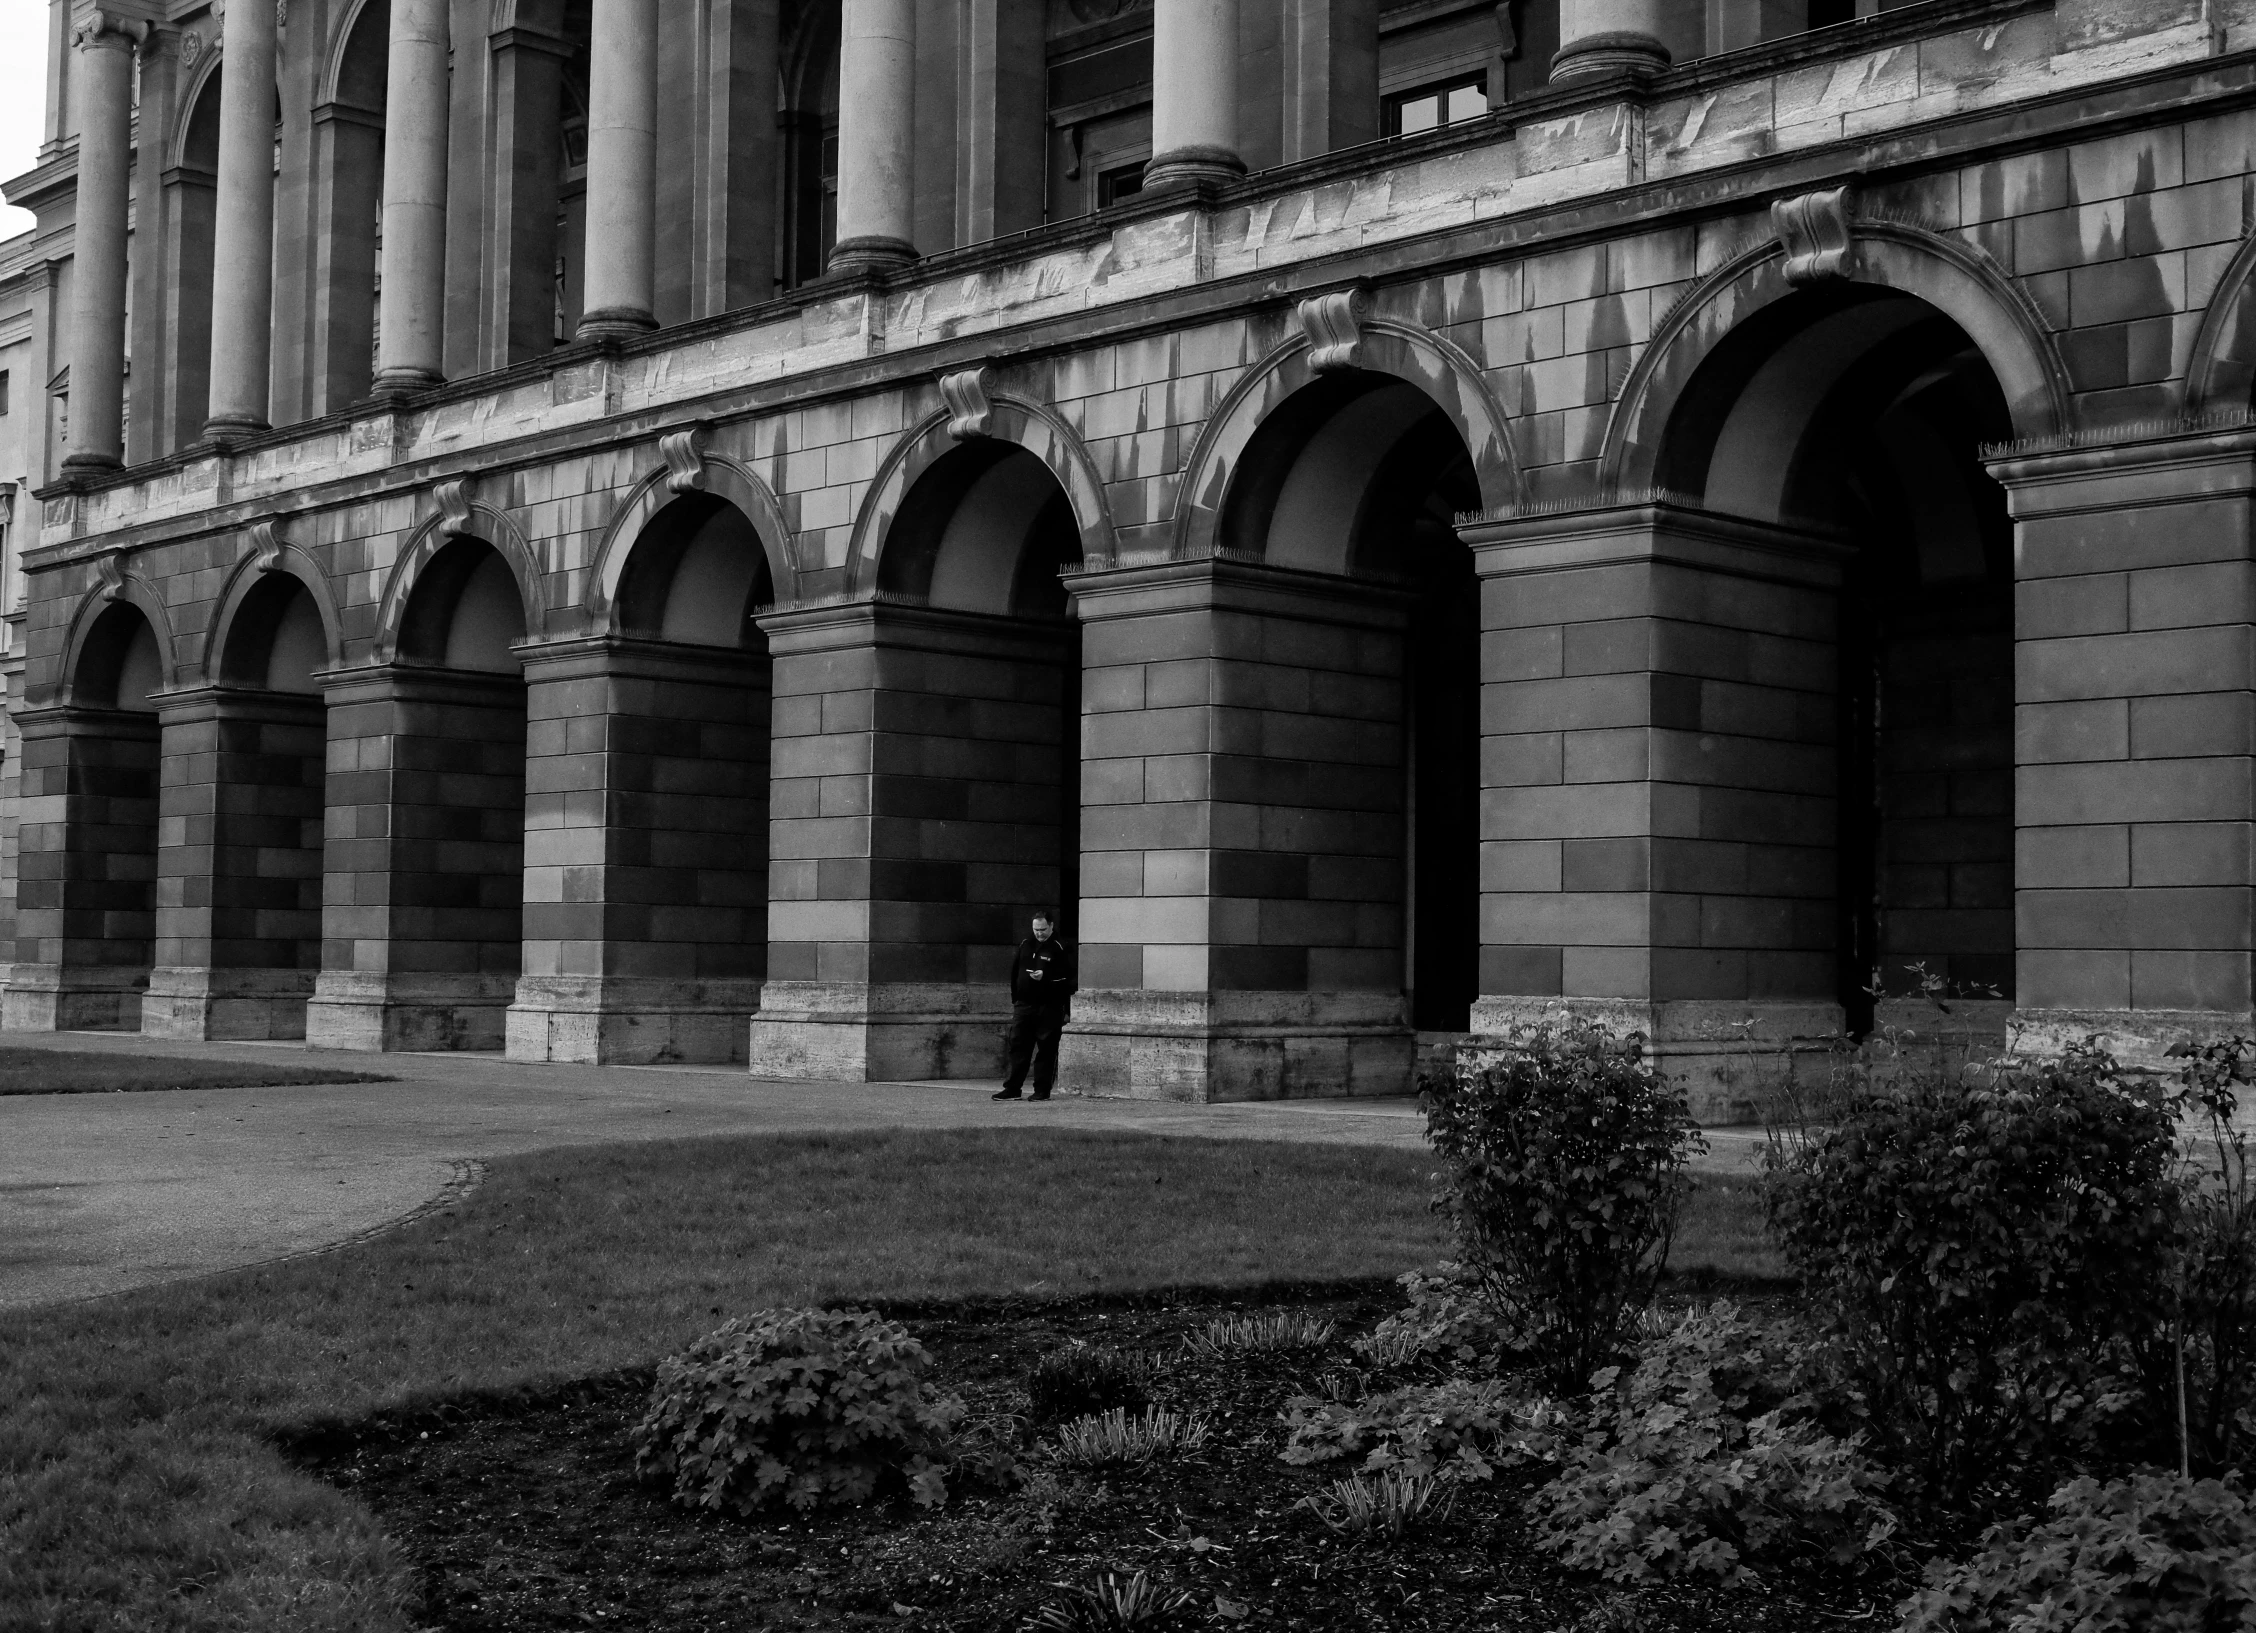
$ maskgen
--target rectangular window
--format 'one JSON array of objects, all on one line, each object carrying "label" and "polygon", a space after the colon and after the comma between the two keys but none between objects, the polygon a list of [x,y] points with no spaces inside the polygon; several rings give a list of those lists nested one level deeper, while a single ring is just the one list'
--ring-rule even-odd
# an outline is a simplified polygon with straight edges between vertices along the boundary
[{"label": "rectangular window", "polygon": [[1101,172],[1097,179],[1097,204],[1100,210],[1137,195],[1142,191],[1145,163],[1140,162],[1116,167]]},{"label": "rectangular window", "polygon": [[10,371],[0,370],[0,416],[6,416],[10,411]]},{"label": "rectangular window", "polygon": [[1405,136],[1481,118],[1489,111],[1485,75],[1476,74],[1437,84],[1425,85],[1387,97],[1383,106],[1383,133],[1389,136]]}]

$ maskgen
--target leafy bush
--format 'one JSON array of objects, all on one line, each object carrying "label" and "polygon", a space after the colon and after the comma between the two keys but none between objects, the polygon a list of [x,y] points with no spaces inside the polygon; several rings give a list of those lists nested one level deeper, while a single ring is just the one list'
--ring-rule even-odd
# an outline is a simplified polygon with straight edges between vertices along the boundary
[{"label": "leafy bush", "polygon": [[1122,1408],[1077,1419],[1062,1426],[1056,1435],[1059,1460],[1073,1467],[1125,1466],[1145,1463],[1165,1454],[1195,1452],[1204,1446],[1211,1432],[1204,1416],[1182,1415],[1159,1408],[1150,1408],[1132,1417]]},{"label": "leafy bush", "polygon": [[1412,1271],[1398,1279],[1410,1300],[1402,1310],[1382,1320],[1371,1333],[1354,1341],[1353,1348],[1374,1367],[1400,1369],[1426,1361],[1449,1365],[1460,1371],[1494,1370],[1500,1358],[1516,1346],[1516,1338],[1484,1296],[1476,1278],[1461,1265],[1446,1260],[1430,1272]]},{"label": "leafy bush", "polygon": [[1042,1356],[1029,1373],[1027,1385],[1033,1419],[1037,1424],[1057,1422],[1118,1408],[1138,1410],[1150,1403],[1151,1363],[1146,1358],[1078,1343]]},{"label": "leafy bush", "polygon": [[1328,1489],[1300,1500],[1329,1529],[1349,1534],[1399,1537],[1411,1530],[1446,1517],[1453,1505],[1454,1493],[1434,1476],[1405,1475],[1391,1470],[1372,1479],[1359,1474],[1333,1483]]},{"label": "leafy bush", "polygon": [[2050,1520],[2021,1519],[1991,1528],[1975,1558],[1959,1566],[1938,1560],[1928,1568],[1928,1586],[1899,1607],[1901,1633],[2202,1633],[2256,1626],[2256,1512],[2238,1484],[2151,1474],[2105,1484],[2083,1477],[2060,1488],[2050,1498]]},{"label": "leafy bush", "polygon": [[1453,1380],[1439,1384],[1404,1388],[1352,1402],[1303,1395],[1291,1398],[1283,1415],[1288,1437],[1282,1460],[1304,1466],[1359,1455],[1363,1472],[1426,1477],[1446,1472],[1462,1478],[1485,1480],[1499,1467],[1550,1461],[1574,1426],[1567,1410],[1549,1399],[1525,1400],[1500,1381]]},{"label": "leafy bush", "polygon": [[799,1510],[867,1501],[892,1478],[904,1478],[914,1500],[926,1507],[944,1501],[946,1444],[966,1417],[960,1400],[932,1397],[923,1382],[927,1353],[903,1328],[865,1311],[769,1310],[729,1323],[661,1364],[648,1410],[632,1433],[638,1475],[670,1483],[673,1500],[685,1506],[745,1515],[781,1502]]},{"label": "leafy bush", "polygon": [[1571,1022],[1517,1032],[1495,1056],[1428,1080],[1421,1090],[1430,1141],[1446,1165],[1434,1206],[1451,1222],[1463,1261],[1555,1391],[1569,1392],[1628,1349],[1635,1316],[1651,1300],[1689,1183],[1683,1172],[1688,1153],[1702,1143],[1688,1120],[1685,1096],[1645,1060],[1640,1037],[1615,1037],[1596,1025]]},{"label": "leafy bush", "polygon": [[1264,1353],[1320,1348],[1330,1343],[1338,1330],[1334,1321],[1305,1312],[1286,1311],[1260,1315],[1214,1318],[1201,1330],[1186,1337],[1186,1349],[1209,1358],[1235,1354]]},{"label": "leafy bush", "polygon": [[1627,1583],[1698,1576],[1743,1583],[1763,1567],[1820,1560],[1844,1566],[1881,1547],[1897,1526],[1881,1495],[1886,1479],[1865,1460],[1855,1439],[1839,1440],[1810,1423],[1806,1399],[1776,1399],[1775,1381],[1791,1372],[1794,1361],[1774,1335],[1750,1325],[1726,1302],[1688,1315],[1629,1372],[1608,1369],[1595,1376],[1590,1428],[1561,1448],[1559,1473],[1534,1498],[1537,1543],[1567,1563]]},{"label": "leafy bush", "polygon": [[1772,1230],[1817,1299],[1880,1450],[1913,1474],[1926,1496],[1961,1503],[1995,1480],[2032,1478],[2055,1462],[2066,1435],[2117,1387],[2113,1359],[2158,1327],[2166,1300],[2177,1196],[2172,1177],[2174,1123],[2166,1106],[2125,1086],[2104,1054],[2080,1051],[2057,1065],[2006,1072],[1987,1085],[1928,1077],[1853,1100],[1838,1127],[1773,1156],[1765,1196]]},{"label": "leafy bush", "polygon": [[2234,1465],[2256,1443],[2256,1172],[2251,1168],[2248,1132],[2236,1124],[2238,1085],[2248,1084],[2256,1044],[2237,1038],[2179,1051],[2187,1058],[2182,1074],[2182,1106],[2200,1131],[2190,1145],[2182,1178],[2176,1283],[2178,1325],[2171,1337],[2181,1339],[2186,1377],[2186,1457],[2197,1466],[2219,1469]]}]

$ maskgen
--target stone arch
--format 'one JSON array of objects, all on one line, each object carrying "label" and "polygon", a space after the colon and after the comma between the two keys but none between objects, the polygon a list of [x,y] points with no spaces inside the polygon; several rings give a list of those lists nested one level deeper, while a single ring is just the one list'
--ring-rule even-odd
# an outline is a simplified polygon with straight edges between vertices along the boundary
[{"label": "stone arch", "polygon": [[[983,438],[1019,447],[1043,462],[1064,492],[1080,536],[1084,562],[1109,566],[1118,558],[1114,528],[1104,484],[1084,444],[1068,424],[1050,410],[1016,395],[988,392]],[[919,422],[886,457],[856,520],[848,552],[847,579],[850,594],[865,595],[877,590],[883,552],[894,523],[919,477],[963,444],[950,430],[952,414],[944,409]]]},{"label": "stone arch", "polygon": [[[1524,498],[1524,485],[1507,417],[1473,359],[1448,340],[1414,324],[1376,316],[1362,323],[1354,344],[1354,366],[1362,371],[1392,375],[1420,389],[1451,422],[1471,457],[1484,509],[1504,509]],[[1241,456],[1273,409],[1319,378],[1310,337],[1303,333],[1280,345],[1234,386],[1204,428],[1187,464],[1171,554],[1178,559],[1211,556],[1219,542],[1221,519]]]},{"label": "stone arch", "polygon": [[2192,344],[2183,391],[2184,409],[2191,416],[2229,408],[2248,409],[2256,405],[2256,231],[2242,241],[2221,274],[2205,308]]},{"label": "stone arch", "polygon": [[179,683],[178,646],[161,595],[146,580],[130,573],[109,578],[83,597],[66,634],[60,680],[60,700],[66,704],[84,701],[78,694],[81,676],[95,633],[107,613],[120,605],[129,606],[142,615],[157,649],[158,688],[169,689]]},{"label": "stone arch", "polygon": [[[365,41],[358,37],[361,27],[376,20],[372,13],[383,12],[388,18],[389,0],[355,0],[333,36],[314,101],[316,108],[339,103],[379,114],[384,111],[381,82],[388,68],[388,29],[380,31]],[[365,77],[372,68],[378,84],[355,83],[356,74]],[[373,100],[366,99],[370,90],[377,92]]]},{"label": "stone arch", "polygon": [[[202,169],[210,166],[197,165],[191,151],[199,136],[199,114],[203,109],[205,95],[218,95],[217,79],[222,66],[221,53],[215,49],[206,49],[200,66],[192,75],[179,100],[177,123],[168,143],[167,168],[192,167]],[[210,122],[216,142],[217,100],[210,103]]]},{"label": "stone arch", "polygon": [[539,639],[547,633],[548,614],[542,571],[535,554],[515,523],[505,514],[487,505],[471,504],[457,514],[444,513],[426,521],[413,532],[391,570],[380,604],[372,655],[379,664],[396,660],[402,627],[417,582],[434,557],[458,538],[474,539],[493,548],[506,563],[519,589],[527,639]]},{"label": "stone arch", "polygon": [[[2073,413],[2069,378],[2038,309],[2022,289],[1985,254],[1925,229],[1900,222],[1852,219],[1848,280],[1915,297],[1960,326],[1995,374],[2018,437],[2056,436],[2071,427]],[[1600,491],[1611,494],[1647,491],[1654,487],[1669,425],[1685,388],[1720,344],[1752,316],[1797,291],[1786,275],[1784,246],[1767,241],[1743,251],[1712,273],[1667,315],[1633,365],[1609,420],[1600,461]]]},{"label": "stone arch", "polygon": [[790,595],[793,578],[790,544],[792,533],[779,501],[764,480],[736,460],[705,452],[695,470],[679,473],[671,463],[645,476],[618,507],[595,553],[583,602],[590,634],[613,634],[619,591],[637,543],[655,518],[678,500],[699,492],[730,504],[748,520],[759,540],[778,600]]},{"label": "stone arch", "polygon": [[209,683],[220,682],[238,617],[260,587],[276,576],[294,580],[307,594],[321,625],[327,666],[335,667],[343,662],[342,623],[326,575],[312,557],[296,546],[278,541],[268,548],[254,548],[237,563],[222,587],[216,611],[203,645],[202,676]]}]

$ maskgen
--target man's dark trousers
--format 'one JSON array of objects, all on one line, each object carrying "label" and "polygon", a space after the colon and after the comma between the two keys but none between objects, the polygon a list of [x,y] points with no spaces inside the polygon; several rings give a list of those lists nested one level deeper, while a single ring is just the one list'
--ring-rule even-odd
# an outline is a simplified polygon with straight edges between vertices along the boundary
[{"label": "man's dark trousers", "polygon": [[1017,1092],[1026,1080],[1031,1063],[1033,1095],[1037,1098],[1048,1098],[1056,1081],[1060,1035],[1068,1015],[1067,1006],[1018,1002],[1013,1004],[1013,1017],[1008,1046],[1008,1072],[1004,1084],[1005,1092]]}]

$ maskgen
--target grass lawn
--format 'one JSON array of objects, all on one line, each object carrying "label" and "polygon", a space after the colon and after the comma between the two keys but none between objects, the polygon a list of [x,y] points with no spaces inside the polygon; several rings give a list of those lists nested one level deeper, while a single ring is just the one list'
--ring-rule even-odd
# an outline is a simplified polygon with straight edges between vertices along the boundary
[{"label": "grass lawn", "polygon": [[[1441,1256],[1445,1242],[1425,1203],[1430,1160],[1423,1153],[1026,1129],[685,1141],[552,1152],[498,1162],[468,1201],[348,1251],[45,1311],[0,1316],[0,1630],[404,1630],[408,1572],[369,1514],[337,1490],[289,1468],[265,1437],[279,1425],[359,1416],[419,1399],[592,1374],[660,1356],[735,1314],[775,1304],[935,1301],[1390,1275]],[[1736,1189],[1698,1201],[1679,1244],[1684,1267],[1744,1271],[1746,1195]]]},{"label": "grass lawn", "polygon": [[376,1073],[315,1067],[284,1056],[271,1065],[207,1059],[70,1051],[42,1048],[0,1047],[0,1096],[43,1094],[388,1082],[395,1079]]}]

